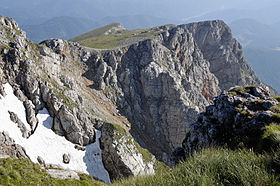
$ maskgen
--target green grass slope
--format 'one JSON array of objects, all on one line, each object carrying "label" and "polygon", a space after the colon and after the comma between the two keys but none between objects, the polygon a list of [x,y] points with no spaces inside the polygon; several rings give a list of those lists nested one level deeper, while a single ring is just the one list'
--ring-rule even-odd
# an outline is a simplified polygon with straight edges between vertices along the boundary
[{"label": "green grass slope", "polygon": [[241,150],[233,151],[225,149],[218,149],[212,148],[210,149],[206,149],[201,152],[196,153],[187,161],[180,164],[174,169],[169,171],[159,172],[152,176],[142,177],[132,177],[127,180],[119,181],[114,183],[115,185],[140,186],[156,185],[160,186],[187,185],[280,185],[279,179],[272,168],[277,164],[275,160],[267,155],[256,155],[254,152],[246,150]]},{"label": "green grass slope", "polygon": [[96,37],[104,35],[106,32],[114,27],[116,27],[121,24],[119,23],[114,23],[107,25],[96,29],[83,34],[74,38],[70,39],[72,41],[77,42],[81,41],[94,37]]},{"label": "green grass slope", "polygon": [[157,35],[163,32],[163,30],[161,29],[151,28],[147,29],[125,30],[116,33],[112,33],[107,35],[104,35],[104,33],[118,24],[119,23],[114,23],[97,29],[87,33],[81,35],[70,40],[71,41],[77,42],[84,46],[92,48],[105,49],[111,49],[115,47],[131,44],[138,41],[155,37]]},{"label": "green grass slope", "polygon": [[0,185],[56,185],[103,185],[103,183],[98,181],[95,181],[91,176],[85,175],[84,174],[80,175],[80,180],[69,179],[63,180],[52,178],[45,170],[41,169],[40,168],[38,164],[33,164],[30,160],[26,159],[0,159]]},{"label": "green grass slope", "polygon": [[[127,179],[116,181],[111,185],[121,186],[125,185],[130,186],[149,186],[156,185],[160,186],[187,185],[279,185],[279,175],[278,177],[280,162],[280,156],[276,154],[271,155],[267,154],[261,155],[256,155],[253,151],[247,150],[238,150],[234,151],[223,149],[209,148],[196,153],[185,162],[183,162],[173,169],[171,170],[164,168],[159,169],[155,175],[131,177]],[[2,159],[0,162],[0,185],[105,185],[105,184],[94,180],[88,176],[82,176],[82,180],[60,180],[52,178],[45,171],[40,169],[39,166],[32,163],[28,160],[18,159],[20,160]]]}]

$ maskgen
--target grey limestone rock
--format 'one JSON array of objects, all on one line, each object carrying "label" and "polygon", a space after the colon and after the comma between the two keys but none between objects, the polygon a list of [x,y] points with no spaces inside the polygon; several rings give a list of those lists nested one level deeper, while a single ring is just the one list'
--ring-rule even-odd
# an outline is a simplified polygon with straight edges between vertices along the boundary
[{"label": "grey limestone rock", "polygon": [[260,85],[261,82],[256,75],[246,60],[243,53],[242,47],[238,41],[232,37],[232,33],[230,29],[224,22],[220,20],[214,21],[208,21],[178,26],[189,31],[193,36],[196,43],[200,49],[204,57],[210,64],[210,71],[217,77],[219,81],[219,85],[222,90],[227,90],[231,87],[238,85],[240,86],[249,85]]},{"label": "grey limestone rock", "polygon": [[49,173],[51,177],[59,179],[73,179],[80,180],[80,178],[77,172],[71,170],[67,170],[51,169],[47,169],[48,175]]},{"label": "grey limestone rock", "polygon": [[37,117],[36,119],[35,107],[32,103],[31,101],[24,101],[24,105],[26,110],[26,117],[27,121],[29,124],[31,128],[31,131],[34,132],[36,127],[37,127],[38,121]]},{"label": "grey limestone rock", "polygon": [[4,132],[1,132],[0,135],[0,153],[2,157],[19,158],[28,158],[28,157],[25,152],[24,148],[19,145],[15,144],[14,140],[10,138],[8,134]]},{"label": "grey limestone rock", "polygon": [[16,123],[22,134],[22,137],[27,138],[31,135],[31,131],[28,130],[24,124],[18,117],[14,112],[11,112],[9,111],[11,122],[12,120],[15,124]]},{"label": "grey limestone rock", "polygon": [[[140,146],[135,145],[136,143],[132,137],[123,130],[125,129],[119,130],[111,124],[104,124],[101,129],[101,136],[100,143],[102,150],[102,156],[105,168],[109,173],[110,177],[112,180],[124,178],[133,175],[142,175],[153,174],[155,171],[154,167],[155,161],[154,156],[147,151],[145,155],[139,150]],[[149,156],[145,158],[143,156]]]}]

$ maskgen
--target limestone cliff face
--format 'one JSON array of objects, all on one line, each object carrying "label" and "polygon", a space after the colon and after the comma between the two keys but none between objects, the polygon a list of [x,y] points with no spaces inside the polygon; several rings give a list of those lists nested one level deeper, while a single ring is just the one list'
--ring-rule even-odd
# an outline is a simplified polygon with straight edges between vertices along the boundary
[{"label": "limestone cliff face", "polygon": [[232,87],[238,85],[242,86],[247,85],[261,84],[260,80],[256,76],[255,72],[251,68],[244,57],[242,47],[238,41],[233,37],[230,28],[222,21],[219,20],[215,21],[208,21],[196,23],[193,23],[186,25],[179,26],[183,29],[191,32],[198,46],[202,52],[204,57],[210,64],[210,71],[218,78],[219,82],[219,87],[223,90],[227,90]]},{"label": "limestone cliff face", "polygon": [[[106,127],[108,123],[120,126],[131,133],[135,140],[148,149],[158,158],[167,162],[174,147],[180,145],[189,129],[191,124],[197,120],[198,113],[202,111],[220,91],[234,85],[253,84],[261,84],[243,57],[240,45],[232,37],[229,29],[222,21],[212,21],[172,27],[166,27],[165,31],[154,38],[136,42],[130,45],[109,50],[90,49],[73,42],[69,42],[58,39],[51,39],[43,42],[39,45],[32,43],[25,38],[25,34],[19,29],[14,21],[1,17],[1,50],[2,59],[0,63],[0,94],[1,92],[1,84],[8,82],[12,85],[18,98],[26,102],[31,99],[32,105],[26,103],[28,121],[31,127],[31,135],[36,129],[37,121],[35,117],[39,110],[46,107],[54,120],[53,131],[57,134],[65,137],[79,148],[95,142],[95,128],[103,132],[100,139],[104,154],[104,165],[113,179],[134,174],[152,173],[153,158],[148,162],[143,160],[144,156],[136,155],[142,152],[129,140],[133,137],[128,133],[117,140],[110,132],[111,128]],[[132,152],[130,158],[127,157],[128,152]],[[124,167],[120,171],[116,166]],[[126,160],[131,158],[131,164]]]},{"label": "limestone cliff face", "polygon": [[232,38],[230,29],[221,21],[207,21],[209,22],[196,23],[169,28],[156,38],[143,41],[121,48],[108,51],[97,52],[97,54],[89,53],[82,56],[88,66],[88,70],[85,74],[85,76],[95,82],[95,88],[105,91],[108,97],[113,101],[132,124],[131,129],[132,134],[145,146],[153,152],[157,157],[164,158],[166,154],[170,154],[173,148],[180,145],[185,134],[189,129],[189,124],[193,123],[197,117],[199,111],[203,111],[203,108],[210,103],[212,98],[217,95],[220,91],[236,85],[257,84],[261,83],[252,70],[244,58],[241,46],[236,40]]}]

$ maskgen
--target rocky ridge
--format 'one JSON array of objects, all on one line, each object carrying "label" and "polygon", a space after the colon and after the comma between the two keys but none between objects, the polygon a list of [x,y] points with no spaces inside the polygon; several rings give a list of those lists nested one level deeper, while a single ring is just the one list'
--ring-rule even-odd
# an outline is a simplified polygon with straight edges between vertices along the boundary
[{"label": "rocky ridge", "polygon": [[[119,178],[130,175],[153,173],[155,160],[152,155],[148,153],[151,158],[146,159],[143,150],[134,139],[144,147],[148,148],[156,157],[168,163],[169,157],[174,147],[178,146],[190,129],[190,124],[197,120],[198,113],[204,110],[204,107],[212,103],[212,98],[218,95],[220,91],[229,87],[228,83],[223,83],[222,71],[230,71],[226,81],[234,85],[257,84],[261,83],[243,58],[241,47],[232,37],[229,28],[221,21],[211,21],[168,28],[153,38],[110,50],[101,50],[82,47],[77,43],[55,39],[46,40],[39,45],[33,43],[26,39],[24,32],[20,30],[13,20],[1,17],[0,26],[1,32],[0,93],[5,94],[2,85],[8,82],[12,87],[19,100],[23,101],[26,109],[27,119],[31,129],[30,134],[36,132],[36,115],[38,111],[45,107],[53,118],[53,131],[57,134],[65,137],[80,149],[84,146],[95,142],[95,129],[102,131],[101,139],[102,153],[104,165],[109,172],[111,179]],[[198,39],[207,36],[202,42]],[[213,50],[210,45],[219,50]],[[119,126],[125,130],[118,130]],[[224,60],[226,65],[221,64]]]}]

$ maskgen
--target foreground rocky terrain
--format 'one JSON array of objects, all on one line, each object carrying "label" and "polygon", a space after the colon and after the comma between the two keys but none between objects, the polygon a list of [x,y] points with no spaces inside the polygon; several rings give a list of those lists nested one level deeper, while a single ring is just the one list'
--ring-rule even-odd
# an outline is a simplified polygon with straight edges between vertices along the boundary
[{"label": "foreground rocky terrain", "polygon": [[271,97],[268,87],[246,86],[248,87],[240,87],[232,88],[227,92],[223,93],[214,99],[214,104],[206,107],[206,111],[199,114],[198,121],[191,124],[190,130],[187,134],[182,144],[183,148],[177,148],[174,152],[175,158],[178,162],[181,159],[185,159],[195,152],[208,147],[225,147],[233,149],[244,148],[252,149],[257,152],[270,151],[279,151],[279,141],[280,111],[280,97]]},{"label": "foreground rocky terrain", "polygon": [[[230,29],[221,21],[210,21],[173,27],[166,27],[155,37],[134,42],[109,50],[94,49],[81,46],[77,43],[58,39],[52,39],[44,41],[39,45],[30,42],[14,21],[8,18],[0,17],[0,40],[1,48],[0,71],[0,111],[1,131],[8,144],[3,146],[3,153],[12,157],[28,157],[33,161],[47,167],[70,169],[79,172],[88,173],[96,178],[106,182],[132,175],[154,174],[158,159],[170,164],[170,156],[174,148],[182,143],[186,133],[192,130],[191,124],[197,120],[199,112],[204,111],[204,107],[212,103],[212,99],[222,91],[236,85],[261,84],[244,58],[240,44],[232,37]],[[18,144],[11,148],[11,144]],[[50,156],[53,152],[56,156]],[[53,145],[52,140],[57,143]]]}]

